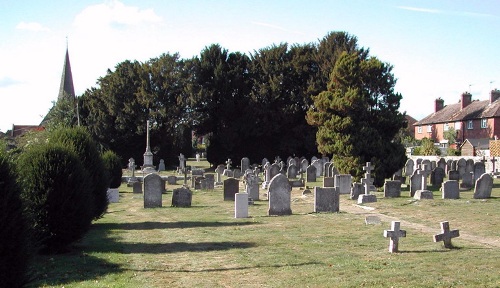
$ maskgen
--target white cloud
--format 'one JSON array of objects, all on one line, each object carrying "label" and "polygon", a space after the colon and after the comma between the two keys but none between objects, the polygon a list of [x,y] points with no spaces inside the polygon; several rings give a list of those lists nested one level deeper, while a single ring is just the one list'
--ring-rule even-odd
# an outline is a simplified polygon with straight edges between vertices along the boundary
[{"label": "white cloud", "polygon": [[142,10],[137,7],[127,6],[116,0],[111,0],[101,4],[89,6],[76,16],[74,24],[77,28],[85,30],[101,29],[105,28],[110,29],[122,26],[135,26],[145,24],[157,24],[163,21],[152,9],[144,9]]},{"label": "white cloud", "polygon": [[37,32],[50,32],[50,29],[46,27],[45,27],[39,23],[35,22],[20,22],[16,27],[16,29],[23,30],[25,30]]},{"label": "white cloud", "polygon": [[437,14],[445,14],[458,16],[477,17],[493,17],[495,16],[491,14],[479,13],[472,12],[454,11],[447,11],[435,9],[423,8],[416,7],[402,6],[398,6],[397,8],[404,10],[419,12]]}]

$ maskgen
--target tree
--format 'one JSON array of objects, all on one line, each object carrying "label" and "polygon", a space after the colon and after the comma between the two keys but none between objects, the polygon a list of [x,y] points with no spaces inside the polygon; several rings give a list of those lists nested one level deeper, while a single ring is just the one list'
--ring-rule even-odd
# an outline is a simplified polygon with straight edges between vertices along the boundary
[{"label": "tree", "polygon": [[375,185],[381,186],[386,178],[390,176],[405,164],[406,159],[404,147],[395,137],[399,130],[407,125],[404,116],[398,110],[402,96],[394,91],[395,79],[392,73],[392,66],[373,57],[368,57],[365,52],[361,51],[356,53],[343,52],[339,57],[333,70],[327,90],[313,97],[314,104],[307,113],[308,124],[318,127],[318,131],[316,137],[319,151],[324,154],[333,154],[334,163],[341,173],[351,174],[358,179],[362,177],[363,173],[362,166],[367,162],[371,162],[375,167]]}]

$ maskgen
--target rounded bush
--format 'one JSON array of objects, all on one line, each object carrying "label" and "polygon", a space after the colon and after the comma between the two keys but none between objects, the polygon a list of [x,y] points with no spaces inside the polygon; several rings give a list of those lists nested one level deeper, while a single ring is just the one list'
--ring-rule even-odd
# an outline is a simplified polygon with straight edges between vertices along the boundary
[{"label": "rounded bush", "polygon": [[102,157],[104,165],[104,166],[108,172],[109,178],[110,176],[110,181],[109,188],[117,188],[121,185],[122,171],[121,163],[121,159],[117,154],[110,150],[109,150],[102,154]]},{"label": "rounded bush", "polygon": [[77,155],[70,148],[55,144],[42,144],[27,150],[20,155],[18,161],[19,181],[22,191],[21,195],[25,205],[26,215],[32,226],[34,236],[41,246],[43,252],[63,252],[68,245],[82,238],[89,229],[93,216],[89,199],[92,192],[87,188],[89,177]]},{"label": "rounded bush", "polygon": [[28,281],[27,273],[30,260],[30,249],[27,226],[23,213],[23,208],[20,196],[20,189],[16,182],[15,174],[6,154],[0,149],[0,256],[0,287],[21,287]]},{"label": "rounded bush", "polygon": [[92,192],[93,214],[95,219],[99,219],[106,212],[108,205],[107,191],[109,182],[109,177],[96,144],[91,137],[85,128],[81,127],[76,127],[72,128],[60,128],[52,132],[49,137],[49,141],[52,143],[60,143],[65,146],[70,147],[75,151],[82,163],[90,178],[89,182],[84,185],[88,185]]}]

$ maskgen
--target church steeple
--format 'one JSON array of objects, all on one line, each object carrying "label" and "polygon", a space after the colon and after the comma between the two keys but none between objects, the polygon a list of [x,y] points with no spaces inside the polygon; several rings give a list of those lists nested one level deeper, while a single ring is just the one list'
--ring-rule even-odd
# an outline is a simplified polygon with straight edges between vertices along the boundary
[{"label": "church steeple", "polygon": [[67,46],[65,59],[61,80],[60,87],[58,96],[58,100],[65,99],[69,99],[74,100],[76,99],[74,87],[69,56],[68,48]]}]

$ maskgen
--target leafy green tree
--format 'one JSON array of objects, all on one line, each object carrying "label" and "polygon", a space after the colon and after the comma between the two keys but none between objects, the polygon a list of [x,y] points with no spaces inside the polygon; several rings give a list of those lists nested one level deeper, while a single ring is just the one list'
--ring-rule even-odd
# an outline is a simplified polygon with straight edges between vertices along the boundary
[{"label": "leafy green tree", "polygon": [[430,156],[433,155],[440,155],[441,153],[440,149],[434,145],[434,143],[432,139],[427,138],[423,138],[421,141],[421,145],[418,147],[414,149],[413,154],[416,155]]},{"label": "leafy green tree", "polygon": [[399,130],[406,125],[405,117],[398,110],[402,96],[394,91],[395,79],[392,73],[392,66],[382,62],[374,57],[367,57],[364,52],[354,53],[345,52],[340,55],[332,73],[328,89],[313,97],[314,105],[309,110],[307,114],[308,123],[319,128],[316,137],[319,151],[324,154],[333,154],[334,162],[339,171],[353,175],[358,179],[362,177],[363,173],[362,167],[367,162],[371,162],[375,167],[375,185],[381,186],[386,178],[390,176],[405,164],[406,159],[404,147],[395,137]]}]

